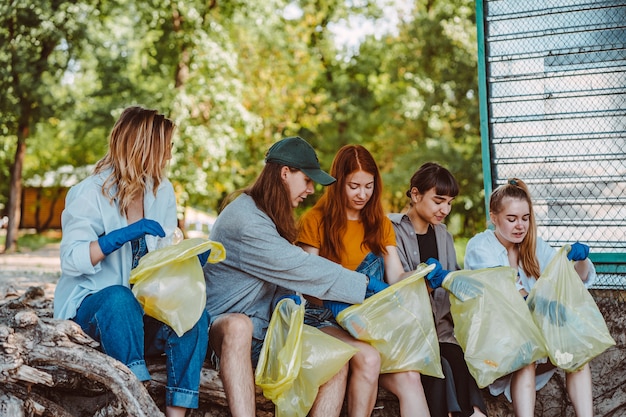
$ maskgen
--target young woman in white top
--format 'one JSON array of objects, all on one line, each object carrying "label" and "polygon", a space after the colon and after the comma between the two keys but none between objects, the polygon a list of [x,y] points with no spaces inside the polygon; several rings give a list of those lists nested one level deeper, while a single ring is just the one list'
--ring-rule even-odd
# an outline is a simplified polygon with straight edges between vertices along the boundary
[{"label": "young woman in white top", "polygon": [[[465,268],[476,269],[500,266],[510,266],[518,270],[517,287],[522,297],[527,297],[542,272],[556,253],[554,249],[538,236],[530,193],[525,183],[521,179],[513,178],[494,190],[490,197],[490,219],[494,226],[495,230],[487,230],[473,237],[468,243],[465,256]],[[541,361],[545,363],[530,364],[508,376],[497,380],[490,387],[491,394],[498,395],[504,392],[508,399],[512,401],[515,415],[519,417],[534,416],[536,391],[546,384],[555,371],[555,367],[547,361]],[[567,391],[574,407],[577,417],[591,417],[593,413],[591,378],[590,368],[588,364],[578,371],[566,374]],[[578,242],[573,244],[567,258],[575,262],[575,269],[586,286],[590,286],[596,277],[595,269],[588,258],[589,247]]]}]

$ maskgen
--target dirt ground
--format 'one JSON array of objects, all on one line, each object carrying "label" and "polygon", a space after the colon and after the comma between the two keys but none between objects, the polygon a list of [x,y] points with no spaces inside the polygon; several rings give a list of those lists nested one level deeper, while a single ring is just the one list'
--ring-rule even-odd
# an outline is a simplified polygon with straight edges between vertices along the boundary
[{"label": "dirt ground", "polygon": [[42,248],[35,251],[23,251],[19,253],[5,254],[0,252],[0,301],[8,296],[20,295],[31,286],[39,286],[43,288],[47,296],[52,298],[56,284],[60,276],[60,243],[46,245]]}]

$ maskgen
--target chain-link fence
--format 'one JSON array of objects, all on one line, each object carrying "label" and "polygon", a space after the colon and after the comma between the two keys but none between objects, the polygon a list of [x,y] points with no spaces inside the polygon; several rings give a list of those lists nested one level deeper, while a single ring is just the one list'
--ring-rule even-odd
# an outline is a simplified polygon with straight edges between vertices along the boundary
[{"label": "chain-link fence", "polygon": [[480,53],[479,60],[479,80],[481,84],[481,118],[484,154],[486,194],[510,177],[520,177],[530,186],[533,197],[540,235],[555,247],[578,241],[586,243],[591,247],[592,258],[600,274],[595,288],[626,289],[626,1],[536,0],[496,0],[477,2]]}]

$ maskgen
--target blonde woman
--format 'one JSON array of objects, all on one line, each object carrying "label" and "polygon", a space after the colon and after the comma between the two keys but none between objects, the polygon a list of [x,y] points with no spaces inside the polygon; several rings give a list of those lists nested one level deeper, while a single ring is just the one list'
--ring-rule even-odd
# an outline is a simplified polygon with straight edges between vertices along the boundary
[{"label": "blonde woman", "polygon": [[[536,222],[530,192],[526,184],[518,178],[512,178],[491,193],[489,206],[490,218],[495,230],[489,229],[473,237],[468,243],[465,256],[465,268],[476,269],[501,266],[511,266],[518,271],[516,286],[522,296],[526,298],[542,272],[556,253],[554,249],[538,236]],[[531,364],[506,377],[498,379],[489,388],[493,395],[504,394],[513,404],[515,415],[519,417],[530,417],[534,415],[536,392],[547,383],[557,369],[545,360],[540,364]],[[589,363],[580,370],[566,375],[567,390],[577,417],[591,417],[593,413],[591,378]],[[572,246],[567,258],[575,262],[575,269],[586,286],[590,286],[596,278],[595,268],[588,258],[589,246],[576,242]]]},{"label": "blonde woman", "polygon": [[208,316],[204,313],[196,325],[180,337],[167,325],[145,315],[129,286],[130,272],[147,252],[145,235],[165,236],[164,229],[174,228],[177,223],[175,198],[172,185],[165,177],[165,167],[171,156],[174,123],[156,111],[137,107],[130,107],[124,110],[111,131],[108,151],[104,158],[98,162],[92,175],[75,186],[68,193],[62,217],[61,267],[62,273],[55,292],[54,307],[54,318],[75,320],[89,336],[99,342],[103,352],[125,364],[142,381],[150,380],[150,376],[144,360],[145,355],[160,355],[164,353],[167,357],[166,417],[184,416],[188,408],[197,408],[200,373],[207,349]]}]

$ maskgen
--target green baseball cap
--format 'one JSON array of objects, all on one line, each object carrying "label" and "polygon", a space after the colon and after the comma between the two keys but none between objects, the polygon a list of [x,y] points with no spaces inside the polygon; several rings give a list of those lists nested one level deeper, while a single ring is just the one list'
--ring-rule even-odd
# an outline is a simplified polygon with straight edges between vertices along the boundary
[{"label": "green baseball cap", "polygon": [[319,161],[312,146],[302,138],[296,136],[283,139],[273,144],[267,152],[264,161],[282,164],[302,171],[310,178],[316,182],[325,186],[334,183],[336,179],[320,169]]}]

